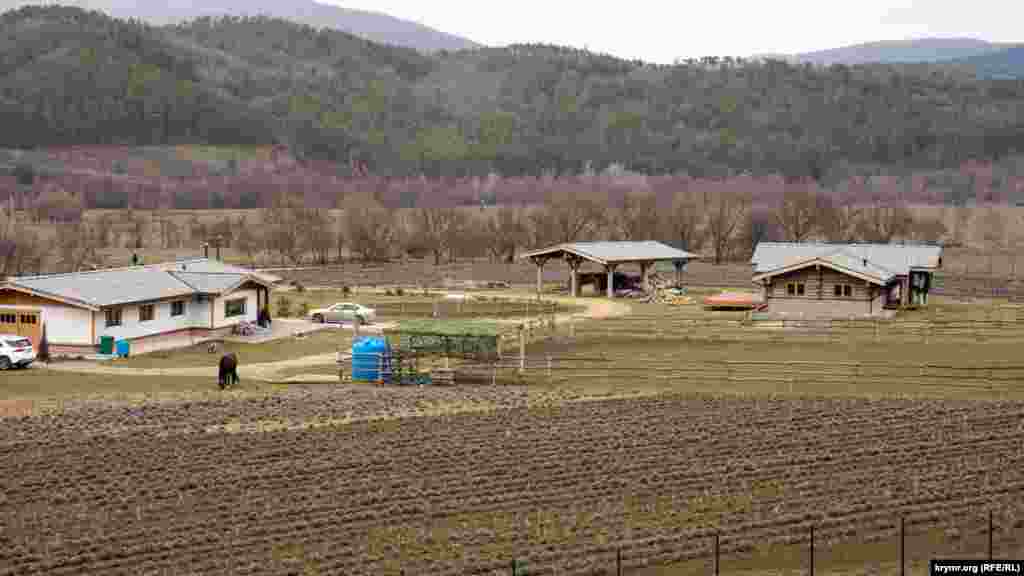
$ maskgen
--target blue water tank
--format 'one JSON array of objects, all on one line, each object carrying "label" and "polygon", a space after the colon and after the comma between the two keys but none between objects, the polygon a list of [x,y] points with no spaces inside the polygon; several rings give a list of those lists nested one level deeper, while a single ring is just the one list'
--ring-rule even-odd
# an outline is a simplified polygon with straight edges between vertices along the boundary
[{"label": "blue water tank", "polygon": [[116,352],[117,356],[124,357],[128,357],[130,350],[130,345],[128,340],[121,339],[116,341]]},{"label": "blue water tank", "polygon": [[364,381],[377,381],[382,379],[381,371],[383,368],[383,381],[390,381],[391,361],[390,349],[385,338],[377,336],[368,336],[356,340],[352,346],[352,365],[351,372],[353,380]]}]

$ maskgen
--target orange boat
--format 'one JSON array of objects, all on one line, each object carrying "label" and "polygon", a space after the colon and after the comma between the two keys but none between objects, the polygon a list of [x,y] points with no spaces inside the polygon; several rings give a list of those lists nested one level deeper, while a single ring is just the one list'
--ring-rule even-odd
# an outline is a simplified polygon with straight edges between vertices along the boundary
[{"label": "orange boat", "polygon": [[706,297],[703,301],[704,306],[713,309],[725,309],[748,310],[759,309],[764,307],[765,303],[757,295],[749,293],[725,292],[712,296]]}]

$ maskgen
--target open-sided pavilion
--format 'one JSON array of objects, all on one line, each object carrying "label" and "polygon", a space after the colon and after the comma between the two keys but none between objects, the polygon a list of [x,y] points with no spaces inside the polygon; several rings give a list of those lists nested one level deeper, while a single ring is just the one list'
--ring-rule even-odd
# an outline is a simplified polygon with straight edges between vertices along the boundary
[{"label": "open-sided pavilion", "polygon": [[639,264],[644,286],[648,286],[648,274],[651,267],[658,262],[672,262],[675,268],[677,283],[681,281],[681,274],[688,261],[699,256],[656,241],[601,241],[565,243],[524,253],[519,257],[528,259],[537,266],[537,292],[541,293],[543,268],[546,263],[553,260],[563,260],[570,266],[571,286],[570,291],[573,296],[580,296],[579,268],[586,261],[592,262],[603,267],[607,275],[607,297],[614,298],[614,273],[618,267],[627,264]]}]

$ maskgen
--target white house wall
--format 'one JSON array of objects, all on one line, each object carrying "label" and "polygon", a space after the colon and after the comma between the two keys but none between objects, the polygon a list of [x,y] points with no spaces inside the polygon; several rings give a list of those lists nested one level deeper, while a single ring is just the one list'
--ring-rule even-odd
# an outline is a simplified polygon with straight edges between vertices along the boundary
[{"label": "white house wall", "polygon": [[47,338],[49,342],[56,344],[71,345],[91,345],[91,324],[92,320],[91,311],[83,309],[57,304],[53,305],[28,305],[20,306],[0,305],[0,309],[37,309],[41,311],[40,321],[46,325]]},{"label": "white house wall", "polygon": [[[244,320],[255,323],[257,319],[257,289],[246,289],[244,290],[238,290],[227,295],[219,297],[215,300],[214,307],[214,327],[218,328],[235,325]],[[246,306],[246,311],[245,315],[228,318],[225,317],[225,301],[238,299],[243,297],[247,299]]]},{"label": "white house wall", "polygon": [[154,319],[146,322],[139,322],[139,313],[140,305],[132,304],[121,307],[122,313],[121,326],[107,327],[105,312],[96,312],[96,335],[98,343],[101,336],[111,336],[117,339],[130,339],[194,327],[208,327],[208,324],[195,323],[197,318],[203,319],[202,314],[194,314],[192,308],[208,306],[208,303],[196,303],[187,298],[185,314],[171,318],[171,302],[159,302],[154,304]]}]

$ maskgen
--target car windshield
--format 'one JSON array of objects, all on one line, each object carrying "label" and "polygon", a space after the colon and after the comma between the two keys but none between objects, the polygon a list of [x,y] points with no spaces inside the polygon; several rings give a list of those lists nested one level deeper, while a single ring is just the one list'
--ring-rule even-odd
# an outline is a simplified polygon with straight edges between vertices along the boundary
[{"label": "car windshield", "polygon": [[29,339],[25,338],[26,339],[6,340],[7,345],[13,348],[31,347],[31,342]]}]

